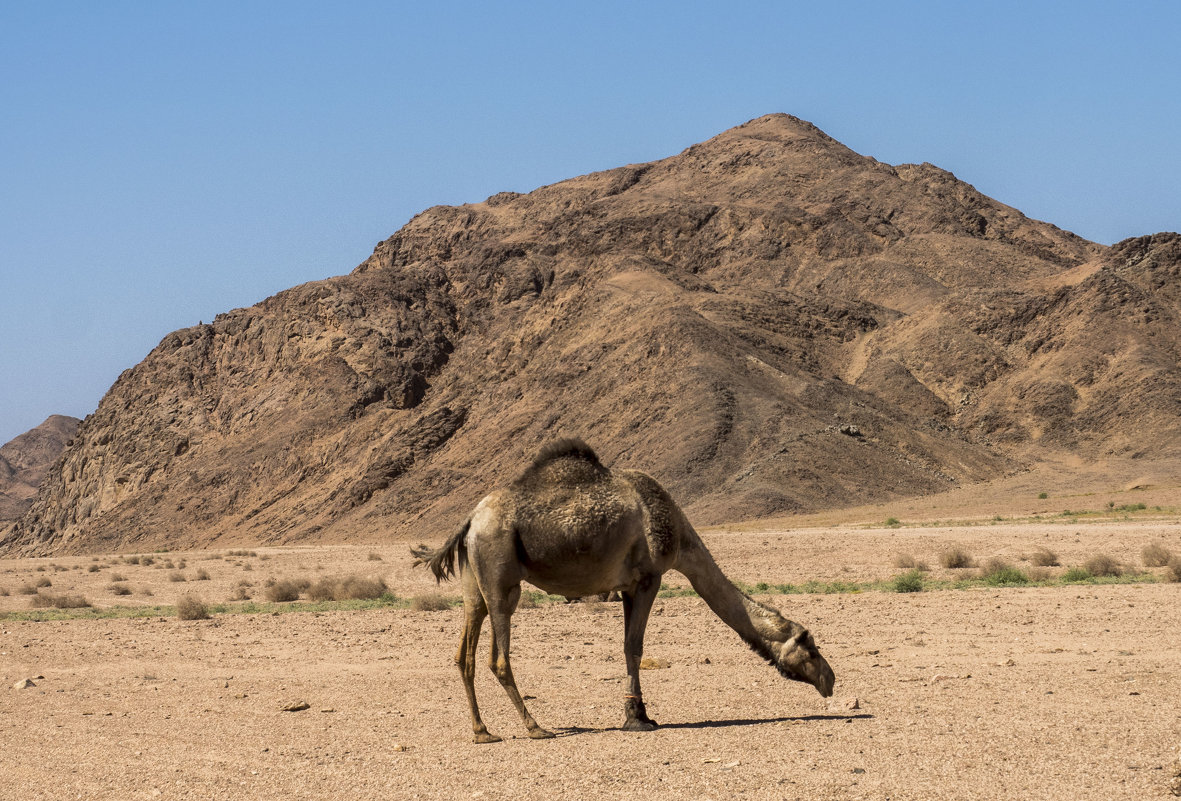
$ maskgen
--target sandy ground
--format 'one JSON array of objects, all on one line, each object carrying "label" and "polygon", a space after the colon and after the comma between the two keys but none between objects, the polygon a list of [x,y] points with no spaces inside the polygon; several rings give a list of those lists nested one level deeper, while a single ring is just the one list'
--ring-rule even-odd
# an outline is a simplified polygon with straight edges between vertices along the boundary
[{"label": "sandy ground", "polygon": [[[0,799],[631,798],[654,789],[675,798],[941,799],[946,798],[1166,798],[1181,735],[1181,583],[772,596],[768,600],[811,629],[837,675],[836,696],[828,702],[807,686],[783,681],[695,598],[660,599],[648,630],[645,654],[669,666],[644,672],[645,700],[660,729],[648,734],[622,733],[622,611],[618,603],[550,604],[519,610],[514,620],[513,667],[537,719],[561,735],[552,741],[530,741],[492,674],[481,671],[477,686],[487,724],[505,743],[472,745],[465,701],[452,659],[462,621],[459,609],[424,613],[408,609],[220,615],[203,622],[172,617],[36,622],[0,619]],[[1142,546],[1157,541],[1181,554],[1181,521],[1167,517],[1121,521],[1002,522],[895,528],[838,527],[706,531],[706,540],[728,576],[745,582],[866,581],[892,576],[898,552],[929,562],[934,577],[953,575],[938,566],[939,552],[953,542],[981,560],[1000,555],[1017,564],[1037,547],[1049,547],[1069,566],[1102,551],[1139,569]],[[0,561],[0,612],[29,608],[20,586],[48,576],[52,592],[81,594],[96,605],[168,604],[187,591],[222,602],[245,580],[258,598],[266,578],[355,574],[382,576],[401,597],[435,590],[421,571],[411,571],[404,544],[382,546],[256,549],[251,553],[155,554],[153,565],[132,565],[115,556]],[[281,711],[292,700],[309,704],[304,712]],[[121,582],[133,590],[121,597],[108,589]],[[30,677],[35,687],[12,687]]]}]

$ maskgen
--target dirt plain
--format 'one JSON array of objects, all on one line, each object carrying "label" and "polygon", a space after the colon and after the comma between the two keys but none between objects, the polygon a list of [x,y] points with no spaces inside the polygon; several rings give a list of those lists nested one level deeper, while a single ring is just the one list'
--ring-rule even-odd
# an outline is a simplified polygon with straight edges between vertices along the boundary
[{"label": "dirt plain", "polygon": [[[0,799],[306,798],[629,798],[654,791],[673,798],[832,799],[1039,798],[1167,798],[1181,741],[1181,588],[1157,568],[1159,582],[947,589],[901,594],[871,587],[856,593],[768,595],[788,616],[809,626],[838,676],[833,700],[779,678],[694,596],[659,599],[646,638],[645,697],[660,730],[647,734],[622,733],[622,611],[618,603],[544,603],[517,611],[512,652],[517,679],[537,719],[560,735],[552,741],[530,741],[490,671],[477,677],[484,718],[505,743],[472,745],[463,694],[452,660],[462,621],[459,608],[423,612],[397,605],[365,610],[215,613],[210,620],[181,621],[170,610],[139,618],[47,620],[0,619]],[[1131,490],[1121,482],[1074,476],[1044,500],[1029,493],[1045,476],[1027,476],[930,499],[848,511],[814,519],[707,529],[702,535],[729,577],[745,583],[874,582],[895,576],[898,553],[929,563],[932,581],[972,574],[940,567],[939,552],[954,544],[982,561],[998,556],[1028,571],[1031,552],[1047,547],[1061,558],[1051,577],[1102,552],[1141,572],[1143,546],[1156,542],[1181,554],[1181,514],[1165,503],[1177,493],[1176,483]],[[112,555],[0,560],[0,612],[24,613],[31,601],[19,588],[47,576],[54,592],[84,595],[95,607],[169,605],[188,592],[215,604],[230,598],[245,578],[258,600],[266,578],[379,575],[401,599],[437,591],[422,571],[411,569],[404,541],[365,546],[260,548],[156,554],[150,567]],[[1144,502],[1146,510],[1064,517],[1062,508],[1106,510]],[[115,582],[130,586],[130,596],[111,595]],[[281,711],[296,700],[309,704],[302,712]],[[996,520],[1006,508],[1023,515]]]}]

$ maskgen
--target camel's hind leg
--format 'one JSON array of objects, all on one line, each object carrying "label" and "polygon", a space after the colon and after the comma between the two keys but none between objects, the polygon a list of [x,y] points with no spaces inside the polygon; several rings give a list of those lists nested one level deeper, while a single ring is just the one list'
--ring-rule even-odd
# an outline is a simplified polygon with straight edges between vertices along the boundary
[{"label": "camel's hind leg", "polygon": [[490,733],[483,722],[478,709],[474,684],[477,648],[483,621],[488,613],[488,607],[473,575],[470,570],[463,575],[463,585],[465,620],[464,630],[455,660],[460,670],[469,705],[474,735],[474,742],[479,743],[499,742],[501,738]]},{"label": "camel's hind leg", "polygon": [[519,583],[490,603],[490,611],[492,634],[492,641],[490,659],[490,667],[504,688],[511,701],[521,716],[530,738],[537,739],[553,738],[553,733],[539,726],[527,709],[515,682],[509,658],[511,625],[511,616],[519,601],[520,589]]}]

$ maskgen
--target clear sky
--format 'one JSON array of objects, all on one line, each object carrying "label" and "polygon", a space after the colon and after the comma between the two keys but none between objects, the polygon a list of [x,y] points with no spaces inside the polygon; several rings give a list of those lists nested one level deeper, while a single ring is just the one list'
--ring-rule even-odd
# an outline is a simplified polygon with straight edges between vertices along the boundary
[{"label": "clear sky", "polygon": [[0,444],[56,413],[86,416],[121,372],[137,363],[168,333],[306,281],[346,273],[417,212],[432,205],[478,201],[499,190],[523,191],[591,171],[661,158],[761,114],[783,111],[807,119],[857,151],[890,163],[930,161],[1023,212],[1104,244],[1181,225],[1181,5],[1170,2],[794,2],[598,0],[594,3],[382,2],[76,2],[0,0]]}]

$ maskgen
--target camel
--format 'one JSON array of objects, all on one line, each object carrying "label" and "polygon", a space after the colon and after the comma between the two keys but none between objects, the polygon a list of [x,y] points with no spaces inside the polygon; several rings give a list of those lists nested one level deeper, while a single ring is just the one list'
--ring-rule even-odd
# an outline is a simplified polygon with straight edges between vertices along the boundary
[{"label": "camel", "polygon": [[555,736],[538,724],[527,709],[514,680],[510,662],[510,619],[520,599],[520,584],[524,580],[548,593],[578,598],[616,590],[622,595],[624,614],[624,649],[628,677],[623,730],[647,732],[658,727],[645,710],[639,675],[646,624],[665,571],[682,572],[713,611],[786,678],[813,685],[824,698],[833,695],[834,674],[806,628],[781,616],[778,610],[747,597],[726,578],[679,507],[655,480],[639,471],[606,469],[585,442],[567,438],[544,447],[528,468],[507,487],[494,491],[481,500],[463,526],[437,551],[422,545],[412,549],[416,565],[426,564],[439,582],[453,578],[458,564],[463,590],[465,625],[455,659],[463,679],[476,743],[499,742],[481,720],[474,688],[477,645],[484,617],[491,616],[490,666],[521,717],[529,737],[539,740]]}]

